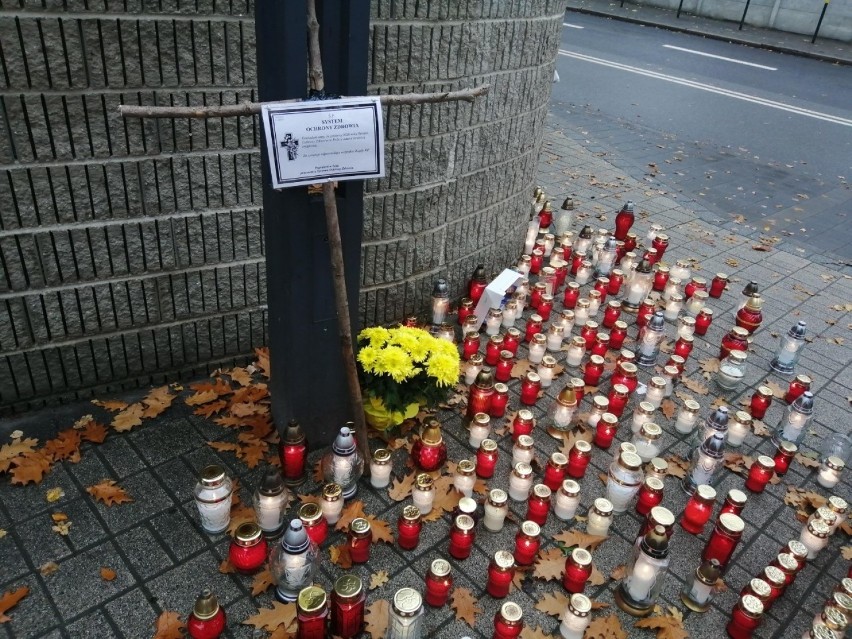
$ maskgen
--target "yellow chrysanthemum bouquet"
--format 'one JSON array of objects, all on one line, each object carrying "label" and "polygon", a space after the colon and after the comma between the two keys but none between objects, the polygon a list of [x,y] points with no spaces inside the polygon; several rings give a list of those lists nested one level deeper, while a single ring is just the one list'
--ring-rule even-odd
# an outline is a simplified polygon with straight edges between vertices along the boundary
[{"label": "yellow chrysanthemum bouquet", "polygon": [[365,411],[367,420],[374,428],[385,430],[401,424],[404,420],[415,416],[421,405],[433,406],[446,398],[450,388],[458,381],[459,369],[459,356],[456,346],[448,341],[436,338],[423,329],[404,327],[392,328],[373,327],[362,330],[358,337],[359,351],[358,356],[362,389],[365,396]]}]

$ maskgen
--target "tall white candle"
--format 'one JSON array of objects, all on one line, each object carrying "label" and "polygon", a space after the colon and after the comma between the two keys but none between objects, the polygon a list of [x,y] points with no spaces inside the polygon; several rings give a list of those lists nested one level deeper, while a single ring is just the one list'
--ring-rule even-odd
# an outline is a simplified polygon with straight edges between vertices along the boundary
[{"label": "tall white candle", "polygon": [[641,555],[637,558],[632,574],[628,576],[625,584],[628,593],[635,602],[644,602],[649,596],[657,578],[657,571],[656,567],[650,564]]}]

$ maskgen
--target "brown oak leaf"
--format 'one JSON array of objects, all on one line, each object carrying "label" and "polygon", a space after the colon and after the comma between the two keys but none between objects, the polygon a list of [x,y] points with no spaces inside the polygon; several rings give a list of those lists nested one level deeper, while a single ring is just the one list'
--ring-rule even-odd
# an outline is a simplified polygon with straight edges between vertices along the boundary
[{"label": "brown oak leaf", "polygon": [[275,584],[274,583],[268,565],[264,569],[253,577],[251,588],[251,592],[254,597],[266,591]]},{"label": "brown oak leaf", "polygon": [[98,400],[96,399],[91,401],[91,403],[102,408],[111,412],[119,412],[123,410],[128,407],[128,403],[120,400]]},{"label": "brown oak leaf", "polygon": [[527,373],[531,371],[535,372],[536,369],[530,361],[526,359],[520,360],[520,359],[515,362],[511,371],[511,377],[520,379],[525,377]]},{"label": "brown oak leaf", "polygon": [[762,420],[754,419],[752,421],[752,430],[755,435],[759,437],[767,436],[771,434],[771,431]]},{"label": "brown oak leaf", "polygon": [[259,369],[262,375],[268,379],[271,377],[270,356],[268,347],[260,347],[255,349],[255,353],[257,357],[257,360],[254,365]]},{"label": "brown oak leaf", "polygon": [[117,485],[117,482],[113,480],[104,480],[99,483],[85,489],[96,501],[100,501],[107,506],[112,506],[116,504],[128,503],[135,501],[132,497],[128,495],[124,489]]},{"label": "brown oak leaf", "polygon": [[164,611],[159,616],[155,622],[155,634],[153,639],[183,639],[185,625],[180,619],[180,613],[172,611]]},{"label": "brown oak leaf", "polygon": [[140,403],[136,403],[130,405],[119,413],[115,415],[111,423],[112,428],[118,432],[126,432],[137,426],[142,424],[142,419],[144,411],[144,406]]},{"label": "brown oak leaf", "polygon": [[42,452],[51,458],[55,461],[67,460],[75,463],[80,461],[80,447],[82,443],[82,432],[71,428],[60,431],[56,437],[45,442]]},{"label": "brown oak leaf", "polygon": [[697,394],[702,395],[706,395],[709,393],[709,389],[706,385],[699,381],[691,378],[684,378],[680,381],[685,387]]},{"label": "brown oak leaf", "polygon": [[667,475],[673,476],[679,478],[684,478],[688,469],[690,464],[689,460],[683,458],[677,455],[672,455],[665,458],[668,464]]},{"label": "brown oak leaf", "polygon": [[609,577],[611,581],[612,580],[618,581],[623,580],[626,575],[626,567],[625,563],[615,567],[611,572]]},{"label": "brown oak leaf", "polygon": [[54,573],[59,570],[59,566],[55,561],[49,561],[38,567],[39,574],[44,577],[48,576]]},{"label": "brown oak leaf", "polygon": [[567,609],[570,599],[570,595],[565,593],[561,589],[559,590],[545,593],[543,596],[539,597],[535,605],[536,609],[549,615],[556,617],[561,620]]},{"label": "brown oak leaf", "polygon": [[147,418],[152,418],[156,417],[165,411],[172,403],[177,396],[171,393],[168,386],[161,386],[151,390],[142,401],[144,405],[144,409],[142,417]]},{"label": "brown oak leaf", "polygon": [[591,551],[595,549],[608,539],[607,537],[601,536],[590,535],[584,532],[579,531],[575,529],[571,529],[560,533],[553,537],[554,540],[562,544],[567,548],[578,547],[586,549]]},{"label": "brown oak leaf", "polygon": [[598,586],[606,583],[607,579],[600,571],[594,563],[592,563],[592,571],[587,581],[589,583],[593,586]]},{"label": "brown oak leaf", "polygon": [[840,548],[840,549],[842,557],[847,560],[852,560],[852,546],[844,546]]},{"label": "brown oak leaf", "polygon": [[340,544],[330,546],[329,550],[331,562],[339,566],[345,570],[347,570],[351,568],[353,564],[348,546],[345,542]]},{"label": "brown oak leaf", "polygon": [[254,509],[243,504],[239,504],[231,506],[230,521],[227,529],[229,534],[233,536],[236,532],[237,528],[244,523],[255,521],[255,513]]},{"label": "brown oak leaf", "polygon": [[389,576],[387,572],[383,570],[372,574],[370,578],[369,590],[372,590],[383,585],[389,581]]},{"label": "brown oak leaf", "polygon": [[215,401],[219,398],[219,394],[213,389],[211,388],[206,390],[198,391],[190,397],[186,398],[185,403],[190,406],[198,406]]},{"label": "brown oak leaf", "polygon": [[286,631],[291,631],[295,632],[297,625],[297,608],[295,603],[288,603],[286,604],[274,601],[271,608],[262,608],[258,610],[256,614],[245,619],[242,624],[264,629],[270,632],[275,632],[279,627],[283,626]]},{"label": "brown oak leaf", "polygon": [[225,372],[232,380],[241,386],[249,386],[252,382],[251,374],[244,368],[236,367]]},{"label": "brown oak leaf", "polygon": [[587,628],[584,635],[584,639],[628,639],[628,635],[622,627],[618,618],[614,613],[605,617],[595,617]]},{"label": "brown oak leaf", "polygon": [[660,614],[640,620],[634,623],[634,627],[652,630],[656,631],[656,639],[689,639],[690,636],[683,626],[683,619],[682,614],[676,607],[668,606],[668,614]]},{"label": "brown oak leaf", "polygon": [[10,474],[12,478],[11,483],[17,485],[25,485],[29,483],[40,483],[51,467],[51,458],[40,451],[33,451],[24,453],[12,459]]},{"label": "brown oak leaf", "polygon": [[814,456],[805,453],[797,452],[794,459],[807,468],[818,468],[820,464],[819,460]]},{"label": "brown oak leaf", "polygon": [[535,560],[533,573],[533,577],[547,581],[554,580],[561,580],[563,575],[565,563],[565,555],[560,548],[555,547],[540,552]]},{"label": "brown oak leaf", "polygon": [[462,587],[456,587],[453,591],[451,597],[451,606],[455,612],[457,619],[466,623],[471,627],[475,626],[476,615],[482,613],[482,609],[477,604],[477,598],[469,589]]},{"label": "brown oak leaf", "polygon": [[194,410],[194,414],[210,419],[209,418],[215,414],[220,412],[228,406],[228,402],[225,400],[220,400],[212,402],[200,406]]},{"label": "brown oak leaf", "polygon": [[769,380],[765,380],[761,385],[768,387],[772,392],[774,398],[779,399],[784,399],[786,393],[786,389],[782,388],[779,384],[773,381]]},{"label": "brown oak leaf", "polygon": [[80,432],[83,440],[93,443],[99,444],[104,442],[108,434],[108,430],[106,426],[93,420],[89,420]]},{"label": "brown oak leaf", "polygon": [[411,495],[417,472],[412,472],[400,478],[394,478],[388,490],[388,494],[391,499],[395,501],[401,501],[406,499]]},{"label": "brown oak leaf", "polygon": [[31,592],[28,586],[22,586],[18,588],[4,592],[0,598],[0,624],[5,623],[11,620],[5,613],[13,608],[24,598]]},{"label": "brown oak leaf", "polygon": [[364,619],[365,623],[365,631],[369,633],[372,639],[384,639],[386,634],[389,621],[389,614],[390,606],[388,600],[380,599],[367,606]]},{"label": "brown oak leaf", "polygon": [[664,416],[668,419],[673,419],[677,411],[676,403],[670,399],[666,398],[661,403],[660,409]]},{"label": "brown oak leaf", "polygon": [[718,358],[710,358],[703,360],[699,360],[700,367],[705,378],[709,380],[713,373],[717,373],[719,371],[720,361]]},{"label": "brown oak leaf", "polygon": [[13,459],[25,453],[34,452],[35,448],[39,441],[34,438],[29,438],[23,439],[17,438],[8,443],[0,447],[0,472],[4,472],[8,470],[11,464]]}]

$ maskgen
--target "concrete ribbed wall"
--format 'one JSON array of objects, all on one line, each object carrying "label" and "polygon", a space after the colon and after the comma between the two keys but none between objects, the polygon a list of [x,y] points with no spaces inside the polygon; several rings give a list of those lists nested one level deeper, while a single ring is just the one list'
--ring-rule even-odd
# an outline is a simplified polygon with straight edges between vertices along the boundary
[{"label": "concrete ribbed wall", "polygon": [[[249,0],[42,0],[1,0],[0,27],[0,410],[19,410],[51,402],[196,375],[241,359],[266,341],[265,281],[257,120],[249,118],[196,121],[121,121],[117,104],[221,104],[255,99],[254,7]],[[376,0],[372,12],[370,85],[372,92],[429,91],[490,83],[492,94],[477,103],[395,108],[386,114],[388,179],[367,186],[361,322],[383,322],[422,309],[435,276],[449,275],[457,293],[478,260],[496,269],[517,253],[533,179],[561,22],[562,8],[553,0],[483,2]]]}]

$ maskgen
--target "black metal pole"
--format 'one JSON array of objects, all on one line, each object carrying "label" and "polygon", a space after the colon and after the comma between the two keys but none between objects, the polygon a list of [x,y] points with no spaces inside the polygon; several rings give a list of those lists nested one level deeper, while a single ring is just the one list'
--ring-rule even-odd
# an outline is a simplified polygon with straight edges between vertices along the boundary
[{"label": "black metal pole", "polygon": [[811,42],[814,44],[820,29],[821,25],[829,4],[829,0],[825,0],[818,22],[813,36]]},{"label": "black metal pole", "polygon": [[677,12],[676,17],[679,18],[681,13],[684,0],[680,0]]},{"label": "black metal pole", "polygon": [[746,4],[740,21],[738,29],[742,30],[743,26],[750,3],[750,0],[746,0]]},{"label": "black metal pole", "polygon": [[[352,418],[337,325],[328,242],[322,195],[309,195],[306,187],[272,190],[264,135],[260,135],[267,298],[271,375],[270,386],[273,419],[280,430],[291,418],[300,421],[312,445],[327,445],[342,424]],[[307,97],[307,17],[305,1],[256,0],[256,17],[258,96],[262,102]],[[318,0],[318,6],[327,93],[358,96],[366,94],[369,21],[369,3],[364,1]],[[352,329],[357,334],[361,236],[363,223],[363,187],[360,181],[340,183],[336,190]]]}]

